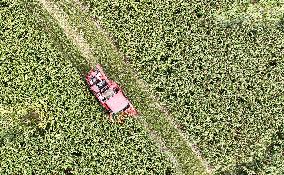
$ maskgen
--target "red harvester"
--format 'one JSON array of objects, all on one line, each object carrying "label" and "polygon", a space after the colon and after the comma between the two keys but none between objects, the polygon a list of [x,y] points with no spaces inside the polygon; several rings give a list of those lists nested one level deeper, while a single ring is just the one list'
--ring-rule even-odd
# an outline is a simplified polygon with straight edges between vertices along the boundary
[{"label": "red harvester", "polygon": [[97,98],[102,105],[110,114],[110,120],[112,120],[112,115],[117,113],[121,113],[124,115],[133,116],[137,115],[137,111],[133,106],[128,99],[124,94],[118,84],[111,80],[107,78],[107,77],[103,71],[101,65],[97,64],[95,69],[92,68],[86,76],[86,80],[92,92]]}]

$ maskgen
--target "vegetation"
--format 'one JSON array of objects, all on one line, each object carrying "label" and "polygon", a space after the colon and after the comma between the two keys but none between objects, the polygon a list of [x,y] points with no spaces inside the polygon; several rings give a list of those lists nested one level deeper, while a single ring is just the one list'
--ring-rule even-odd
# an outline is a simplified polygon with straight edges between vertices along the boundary
[{"label": "vegetation", "polygon": [[66,14],[68,14],[68,18],[69,24],[79,32],[80,32],[93,51],[96,60],[90,60],[91,64],[95,64],[97,60],[101,63],[107,71],[109,77],[117,81],[122,85],[125,92],[130,98],[132,102],[139,112],[139,116],[137,119],[145,128],[156,142],[160,145],[160,149],[165,153],[170,155],[170,160],[174,163],[177,170],[175,174],[181,173],[184,174],[206,174],[205,168],[193,153],[187,141],[180,134],[177,129],[172,126],[171,122],[168,121],[166,114],[156,105],[158,100],[153,97],[153,92],[142,84],[127,62],[127,59],[122,54],[118,52],[104,32],[99,30],[92,18],[86,13],[79,9],[79,5],[71,1],[65,1],[56,1],[56,5],[63,9]]},{"label": "vegetation", "polygon": [[[173,165],[168,162],[168,157],[159,150],[140,123],[135,120],[130,119],[122,126],[109,124],[102,109],[90,93],[80,74],[88,69],[88,65],[76,47],[67,39],[62,30],[50,16],[36,3],[32,1],[19,1],[5,0],[0,2],[0,93],[0,174],[127,174],[170,174],[174,172]],[[74,65],[80,58],[81,64]]]},{"label": "vegetation", "polygon": [[283,111],[284,99],[284,86],[283,79],[284,71],[283,8],[283,1],[243,1],[243,3],[206,1],[180,1],[160,0],[156,1],[108,0],[84,0],[85,4],[89,9],[90,14],[96,18],[106,30],[111,33],[121,51],[128,56],[131,66],[135,68],[139,77],[149,83],[149,85],[159,93],[160,100],[166,103],[184,131],[200,148],[203,155],[216,169],[216,174],[283,174],[284,124],[284,115]]}]

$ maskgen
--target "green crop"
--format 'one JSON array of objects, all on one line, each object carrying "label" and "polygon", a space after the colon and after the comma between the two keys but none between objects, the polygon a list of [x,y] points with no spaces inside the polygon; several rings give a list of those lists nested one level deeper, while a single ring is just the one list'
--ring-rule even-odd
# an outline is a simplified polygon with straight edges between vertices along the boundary
[{"label": "green crop", "polygon": [[[62,1],[57,1],[50,6],[58,6],[54,9],[59,9],[58,12],[64,12],[69,26],[68,28],[72,27],[81,33],[88,48],[93,51],[95,58],[90,58],[88,59],[90,63],[95,64],[98,60],[106,69],[109,77],[111,77],[122,85],[124,91],[131,100],[134,105],[139,110],[139,115],[137,119],[146,129],[162,151],[170,156],[169,160],[173,163],[176,170],[176,174],[182,173],[183,174],[207,174],[201,161],[196,157],[188,144],[187,140],[183,138],[177,130],[166,117],[167,114],[161,111],[159,105],[156,106],[157,100],[151,95],[152,91],[145,87],[137,77],[129,65],[128,65],[123,56],[113,45],[111,41],[106,36],[97,26],[89,14],[81,10],[79,5],[71,1],[64,0]],[[58,21],[65,20],[58,17],[57,12],[51,12],[50,14],[54,16]],[[78,60],[74,62],[80,62],[79,58]]]},{"label": "green crop", "polygon": [[166,103],[172,114],[180,124],[181,128],[201,150],[202,155],[214,166],[217,174],[283,174],[284,124],[284,78],[284,71],[283,1],[243,1],[242,3],[214,1],[177,1],[163,0],[153,1],[149,0],[141,1],[101,0],[84,0],[85,5],[89,7],[89,13],[99,21],[104,29],[110,32],[120,50],[128,56],[131,66],[135,68],[138,75],[159,93],[160,100]]},{"label": "green crop", "polygon": [[[172,164],[167,162],[167,156],[162,153],[149,138],[148,134],[138,121],[130,119],[123,126],[113,125],[108,122],[102,108],[91,94],[81,76],[81,71],[87,69],[87,64],[76,47],[68,40],[63,31],[45,11],[33,1],[9,1],[0,1],[0,125],[0,174],[162,174],[174,172]],[[77,65],[72,61],[81,59],[82,66]]]}]

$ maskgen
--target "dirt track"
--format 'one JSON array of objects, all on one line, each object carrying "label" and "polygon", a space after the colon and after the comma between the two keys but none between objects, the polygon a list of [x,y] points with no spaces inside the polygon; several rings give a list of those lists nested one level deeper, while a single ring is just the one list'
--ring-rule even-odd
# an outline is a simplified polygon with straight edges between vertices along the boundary
[{"label": "dirt track", "polygon": [[75,28],[70,26],[68,22],[68,15],[66,15],[64,11],[63,11],[55,4],[49,1],[45,0],[38,0],[53,18],[57,20],[59,25],[64,31],[64,32],[69,39],[78,47],[83,57],[90,63],[90,60],[97,60],[95,59],[97,58],[93,57],[92,50],[88,43],[85,40],[82,34]]}]

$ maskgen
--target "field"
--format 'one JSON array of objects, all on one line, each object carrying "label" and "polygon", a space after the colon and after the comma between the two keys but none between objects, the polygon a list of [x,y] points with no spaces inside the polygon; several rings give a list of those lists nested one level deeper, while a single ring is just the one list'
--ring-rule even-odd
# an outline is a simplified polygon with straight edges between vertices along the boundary
[{"label": "field", "polygon": [[284,26],[283,1],[242,1],[242,3],[217,1],[162,1],[134,1],[104,0],[100,1],[90,0],[83,0],[89,12],[112,37],[120,51],[127,55],[129,62],[139,77],[148,83],[158,94],[159,100],[165,103],[171,114],[184,132],[201,150],[203,156],[214,168],[216,174],[283,174],[284,124],[284,48]]},{"label": "field", "polygon": [[[100,62],[107,68],[109,75],[122,84],[124,89],[131,98],[133,103],[137,107],[140,114],[138,120],[148,132],[150,136],[157,144],[160,150],[170,156],[169,160],[173,163],[176,170],[177,170],[175,174],[205,174],[205,168],[201,165],[200,158],[196,157],[192,151],[192,146],[172,123],[168,115],[163,108],[160,107],[160,103],[155,99],[154,92],[149,89],[145,83],[137,78],[135,73],[131,69],[125,57],[119,52],[117,50],[110,40],[92,19],[89,15],[78,9],[78,5],[73,3],[72,1],[56,1],[56,4],[52,3],[45,3],[48,1],[44,1],[43,3],[50,13],[61,25],[72,40],[79,45],[85,43],[84,49],[80,46],[82,53],[91,52],[94,54],[94,58],[87,54],[84,55],[91,63]],[[83,38],[85,41],[77,41],[77,37],[72,37],[76,31],[81,35],[79,38]],[[71,32],[70,28],[75,29]],[[206,162],[202,163],[206,166]],[[75,62],[79,63],[79,60]]]},{"label": "field", "polygon": [[[284,2],[274,0],[264,1],[260,0],[242,1],[242,3],[217,1],[181,1],[159,0],[155,1],[109,0],[16,0],[0,0],[0,170],[0,174],[207,174],[235,175],[262,174],[280,175],[284,173],[284,79]],[[82,76],[97,63],[102,64],[110,78],[120,83],[141,115],[135,119],[127,119],[124,125],[110,124],[107,119],[107,115],[88,89]]]},{"label": "field", "polygon": [[[35,1],[0,1],[0,92],[0,174],[7,174],[140,174],[170,174],[176,172],[173,164],[168,161],[168,155],[161,151],[149,135],[141,123],[136,120],[128,119],[124,125],[114,125],[109,123],[103,110],[89,91],[80,74],[89,68],[89,63],[82,57],[78,48],[66,36],[55,20]],[[75,64],[76,60],[80,60],[80,64]]]}]

